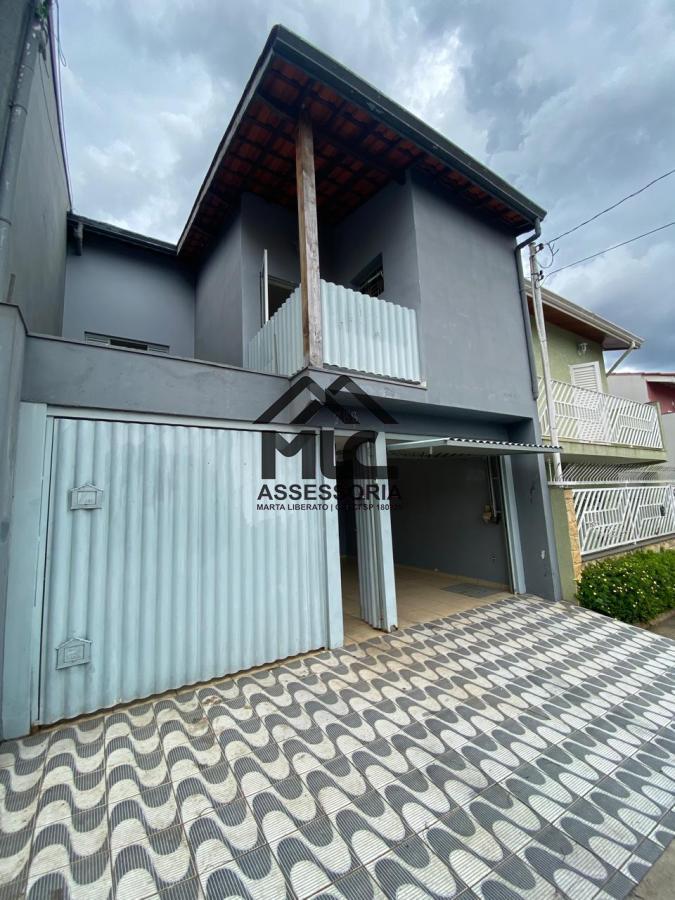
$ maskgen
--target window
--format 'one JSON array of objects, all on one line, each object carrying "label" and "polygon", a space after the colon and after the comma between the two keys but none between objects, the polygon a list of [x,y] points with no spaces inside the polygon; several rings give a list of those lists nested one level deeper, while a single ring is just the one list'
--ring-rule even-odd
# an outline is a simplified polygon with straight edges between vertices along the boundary
[{"label": "window", "polygon": [[272,276],[268,276],[268,303],[269,317],[271,318],[278,310],[288,298],[295,289],[298,286],[292,282]]},{"label": "window", "polygon": [[266,248],[263,252],[263,262],[260,271],[260,291],[261,313],[261,322],[263,326],[280,308],[297,287],[296,283],[284,279],[269,275],[268,264],[268,253]]},{"label": "window", "polygon": [[124,338],[85,332],[85,341],[88,343],[114,347],[119,347],[159,353],[168,353],[170,348],[166,345],[147,342]]},{"label": "window", "polygon": [[353,287],[358,291],[373,297],[378,297],[384,293],[384,282],[382,256],[379,253],[378,256],[355,277],[352,282]]},{"label": "window", "polygon": [[603,391],[599,363],[595,361],[587,363],[570,365],[571,383],[576,386],[599,392]]}]

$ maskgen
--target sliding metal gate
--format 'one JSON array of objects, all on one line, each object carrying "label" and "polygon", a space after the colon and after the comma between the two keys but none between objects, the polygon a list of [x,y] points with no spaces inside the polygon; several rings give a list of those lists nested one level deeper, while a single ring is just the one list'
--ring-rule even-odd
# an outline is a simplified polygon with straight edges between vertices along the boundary
[{"label": "sliding metal gate", "polygon": [[[327,645],[328,601],[327,557],[332,551],[326,511],[259,510],[261,438],[260,432],[133,422],[58,418],[54,420],[41,655],[39,721],[46,723],[182,686]],[[277,456],[277,480],[286,483],[301,482],[300,458]]]}]

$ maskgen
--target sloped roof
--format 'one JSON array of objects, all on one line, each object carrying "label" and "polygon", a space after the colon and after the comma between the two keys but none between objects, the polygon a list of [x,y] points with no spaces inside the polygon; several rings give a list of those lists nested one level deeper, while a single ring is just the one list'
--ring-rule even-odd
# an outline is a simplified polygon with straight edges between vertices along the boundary
[{"label": "sloped roof", "polygon": [[533,227],[536,219],[544,217],[545,211],[473,158],[355,74],[279,24],[273,28],[209,168],[178,243],[178,254],[189,259],[200,257],[236,207],[241,193],[247,190],[273,202],[295,207],[295,127],[301,109],[309,115],[314,128],[318,214],[322,219],[336,223],[391,181],[402,181],[409,168],[428,176],[437,186],[515,236]]}]

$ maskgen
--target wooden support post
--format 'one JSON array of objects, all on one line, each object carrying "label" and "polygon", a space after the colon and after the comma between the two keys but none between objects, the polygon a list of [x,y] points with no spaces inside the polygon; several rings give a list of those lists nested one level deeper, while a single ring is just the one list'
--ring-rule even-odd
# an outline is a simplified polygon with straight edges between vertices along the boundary
[{"label": "wooden support post", "polygon": [[297,188],[302,318],[304,359],[306,365],[318,367],[323,366],[319,253],[313,140],[312,124],[304,110],[299,117],[296,138],[296,182]]}]

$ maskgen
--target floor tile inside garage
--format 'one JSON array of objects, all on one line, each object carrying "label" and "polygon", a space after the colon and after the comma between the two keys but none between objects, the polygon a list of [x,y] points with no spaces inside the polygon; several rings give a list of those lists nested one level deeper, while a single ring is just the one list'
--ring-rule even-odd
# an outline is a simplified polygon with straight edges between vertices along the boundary
[{"label": "floor tile inside garage", "polygon": [[[472,580],[435,571],[397,565],[395,571],[398,623],[400,628],[444,617],[494,602],[510,595],[500,585]],[[367,641],[375,637],[380,633],[361,619],[357,564],[353,558],[341,558],[341,574],[344,634],[346,643]]]},{"label": "floor tile inside garage", "polygon": [[523,598],[511,598],[347,647],[58,728],[0,747],[0,896],[81,897],[202,897],[387,897],[580,898],[625,896],[662,852],[675,831],[675,643],[580,610]]}]

